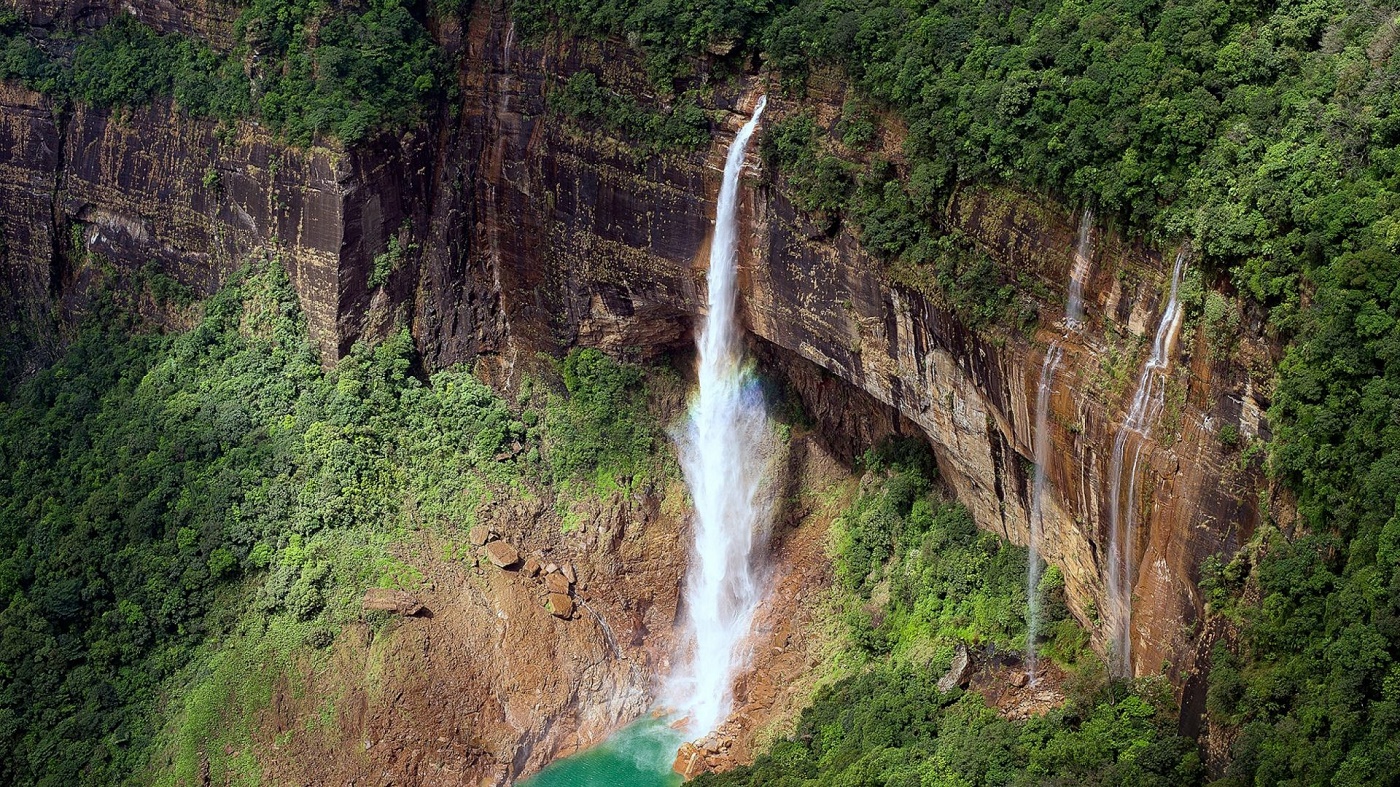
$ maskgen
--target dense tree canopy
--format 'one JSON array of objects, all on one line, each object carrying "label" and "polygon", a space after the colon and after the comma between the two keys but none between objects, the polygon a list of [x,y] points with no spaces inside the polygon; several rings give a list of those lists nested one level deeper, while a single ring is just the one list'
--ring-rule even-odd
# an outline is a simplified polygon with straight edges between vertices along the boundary
[{"label": "dense tree canopy", "polygon": [[[299,145],[324,135],[352,144],[377,130],[405,126],[421,120],[429,104],[447,92],[446,62],[415,11],[416,4],[399,0],[372,0],[339,9],[321,0],[249,0],[234,26],[236,44],[232,52],[217,53],[201,42],[174,34],[160,35],[128,14],[80,39],[70,55],[52,41],[34,38],[15,12],[0,12],[0,78],[18,79],[41,92],[102,107],[140,105],[158,96],[173,96],[178,106],[192,115],[230,120],[254,115]],[[439,12],[452,12],[435,4]]]},{"label": "dense tree canopy", "polygon": [[[1027,285],[955,236],[939,213],[960,184],[990,183],[1052,193],[1071,205],[1087,205],[1124,231],[1163,245],[1188,240],[1212,283],[1241,293],[1287,347],[1271,411],[1270,468],[1296,495],[1301,522],[1286,534],[1268,526],[1244,555],[1212,565],[1205,582],[1212,609],[1240,625],[1239,648],[1218,650],[1210,704],[1214,718],[1239,730],[1230,779],[1238,783],[1379,783],[1400,773],[1400,394],[1400,30],[1393,2],[1172,0],[992,3],[963,0],[515,0],[513,13],[527,36],[554,30],[614,36],[639,48],[662,94],[686,96],[700,67],[735,73],[760,55],[796,96],[814,69],[844,72],[859,98],[838,124],[823,127],[800,115],[769,126],[764,153],[796,204],[829,233],[848,223],[904,285],[929,288],[970,325],[997,330],[1025,324]],[[62,97],[104,105],[133,104],[167,93],[190,112],[222,118],[257,115],[302,143],[324,133],[352,142],[377,128],[413,123],[447,90],[441,58],[420,16],[462,10],[462,4],[375,0],[342,9],[311,0],[287,4],[253,0],[239,21],[236,51],[226,54],[122,20],[74,43],[69,74],[64,48],[34,37],[14,14],[0,12],[0,74]],[[69,523],[112,513],[124,522],[158,503],[183,516],[151,599],[242,569],[258,533],[207,549],[198,501],[167,501],[170,492],[144,476],[93,500],[15,492],[6,537],[51,528],[0,572],[0,589],[44,587],[12,604],[14,653],[39,653],[61,665],[88,646],[81,608],[125,597],[87,578],[94,561],[78,561],[37,585],[32,574]],[[94,364],[48,371],[20,396],[40,398],[6,414],[12,420],[97,407],[107,386],[135,385],[136,368],[160,369],[137,340],[81,340],[74,351]],[[171,467],[216,501],[245,488],[241,462],[265,449],[224,441],[263,411],[209,405],[209,427],[195,436],[101,446],[142,456],[169,450]],[[646,145],[694,144],[705,122],[691,95],[668,113],[648,114],[589,75],[557,87],[553,107]],[[58,679],[37,673],[6,683],[57,698],[47,722],[100,727],[104,696],[35,682]],[[50,462],[68,461],[59,446],[86,446],[94,439],[78,420],[33,443]],[[899,117],[908,134],[897,156],[867,148],[884,117]],[[875,567],[887,557],[878,539],[851,554]],[[11,705],[0,705],[0,739],[20,728]],[[165,610],[151,620],[173,632],[192,622]],[[91,468],[63,466],[62,477],[87,478]],[[361,515],[329,506],[327,517]],[[179,406],[205,408],[192,393]],[[205,459],[223,469],[207,480]]]},{"label": "dense tree canopy", "polygon": [[[279,264],[271,263],[241,274],[202,306],[202,320],[189,332],[163,335],[139,329],[110,301],[89,321],[59,363],[25,382],[0,407],[0,783],[111,784],[144,767],[160,732],[156,702],[163,693],[180,694],[180,671],[219,643],[242,612],[285,623],[292,645],[325,646],[345,620],[358,618],[357,595],[370,585],[411,586],[417,571],[397,561],[387,547],[415,527],[441,528],[449,537],[473,521],[477,504],[495,489],[548,485],[554,477],[591,479],[601,472],[624,482],[652,466],[656,427],[646,410],[643,374],[592,352],[571,357],[562,365],[567,385],[546,397],[546,418],[514,408],[465,370],[447,369],[424,381],[411,373],[412,343],[404,332],[373,347],[358,346],[330,372],[323,371],[308,339],[296,296]],[[501,453],[514,442],[529,450]],[[213,691],[215,708],[228,697]]]},{"label": "dense tree canopy", "polygon": [[[1242,783],[1382,783],[1400,777],[1400,478],[1400,58],[1397,10],[1392,3],[1309,0],[1273,4],[1195,0],[986,3],[963,0],[802,0],[692,4],[662,0],[638,8],[597,0],[575,3],[517,0],[518,14],[538,27],[620,35],[645,50],[655,79],[683,81],[713,43],[737,40],[740,53],[760,52],[798,95],[812,69],[831,67],[844,72],[871,110],[899,115],[909,131],[898,160],[856,167],[842,149],[857,150],[870,138],[869,116],[822,129],[799,117],[771,126],[764,149],[800,207],[829,231],[849,218],[864,242],[905,284],[930,288],[972,325],[1015,320],[1013,292],[1023,284],[969,252],[938,215],[946,196],[961,183],[1005,183],[1091,206],[1125,230],[1164,243],[1188,240],[1207,274],[1251,299],[1288,346],[1271,411],[1271,470],[1297,494],[1303,528],[1288,537],[1267,526],[1247,555],[1207,573],[1213,608],[1241,624],[1240,653],[1220,651],[1211,708],[1218,721],[1242,727],[1229,779]],[[1260,602],[1244,602],[1246,586],[1259,588]]]}]

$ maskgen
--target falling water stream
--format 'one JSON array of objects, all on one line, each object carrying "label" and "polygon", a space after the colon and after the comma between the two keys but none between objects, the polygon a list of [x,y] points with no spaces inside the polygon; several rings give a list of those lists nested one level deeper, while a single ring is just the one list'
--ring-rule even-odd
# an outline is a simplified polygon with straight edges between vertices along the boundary
[{"label": "falling water stream", "polygon": [[[1139,377],[1134,399],[1116,438],[1110,464],[1108,601],[1112,631],[1112,659],[1115,672],[1121,675],[1131,674],[1131,595],[1135,580],[1134,563],[1136,552],[1137,485],[1138,467],[1144,438],[1162,410],[1165,399],[1165,372],[1169,366],[1171,351],[1182,321],[1182,310],[1178,295],[1185,264],[1185,249],[1176,255],[1167,303],[1162,312],[1150,355]],[[1127,462],[1127,493],[1123,491],[1124,469],[1130,441],[1134,436],[1131,459]]]},{"label": "falling water stream", "polygon": [[[767,535],[767,513],[758,497],[767,459],[762,443],[770,429],[761,391],[750,364],[745,362],[742,335],[737,319],[737,286],[739,181],[748,144],[767,102],[761,96],[752,115],[729,146],[717,206],[708,277],[708,310],[698,339],[698,384],[685,427],[677,440],[683,472],[695,506],[694,538],[685,595],[687,653],[662,702],[684,721],[675,725],[691,737],[704,737],[729,715],[734,671],[745,662],[743,643],[761,598],[762,585],[754,564],[754,550]],[[528,783],[533,787],[664,787],[681,781],[670,766],[683,737],[664,720],[649,718],[624,728],[602,745],[553,764]]]},{"label": "falling water stream", "polygon": [[[1062,339],[1052,342],[1047,350],[1041,369],[1037,393],[1033,440],[1033,455],[1034,465],[1029,523],[1027,646],[1027,677],[1033,687],[1038,681],[1036,640],[1039,634],[1039,586],[1042,568],[1039,553],[1039,543],[1044,531],[1044,506],[1047,492],[1051,442],[1048,432],[1048,411],[1053,389],[1054,375],[1063,356]],[[1086,209],[1082,216],[1075,246],[1064,321],[1070,333],[1081,331],[1084,319],[1083,289],[1091,257],[1091,232],[1094,213]]]},{"label": "falling water stream", "polygon": [[695,505],[694,541],[685,598],[691,651],[683,671],[676,676],[673,691],[678,707],[688,718],[688,731],[699,736],[714,730],[728,713],[734,667],[743,660],[740,649],[761,596],[752,558],[756,540],[764,535],[767,526],[757,499],[764,468],[762,441],[769,428],[761,392],[745,360],[741,333],[736,317],[739,180],[748,143],[767,101],[761,97],[750,120],[742,127],[729,147],[717,207],[708,271],[708,311],[698,339],[698,389],[692,403],[688,428],[680,441],[681,465]]}]

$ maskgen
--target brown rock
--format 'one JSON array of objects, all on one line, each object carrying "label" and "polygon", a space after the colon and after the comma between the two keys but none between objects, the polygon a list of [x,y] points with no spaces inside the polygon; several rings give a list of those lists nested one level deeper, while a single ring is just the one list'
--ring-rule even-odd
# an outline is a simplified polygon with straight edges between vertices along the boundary
[{"label": "brown rock", "polygon": [[1012,674],[1011,682],[1014,687],[1021,688],[1025,686],[1028,682],[1028,675],[1024,672],[1019,670]]},{"label": "brown rock", "polygon": [[490,529],[483,525],[478,525],[471,528],[469,532],[469,541],[474,546],[482,546],[491,540],[492,535]]},{"label": "brown rock", "polygon": [[532,577],[539,575],[541,568],[540,561],[534,557],[526,558],[522,571],[525,576]]},{"label": "brown rock", "polygon": [[573,601],[568,595],[555,593],[550,593],[546,603],[551,614],[557,617],[565,619],[569,618],[573,611]]},{"label": "brown rock", "polygon": [[545,575],[545,584],[550,593],[568,595],[570,592],[570,585],[565,577],[559,573]]},{"label": "brown rock", "polygon": [[937,689],[941,692],[947,692],[958,686],[965,684],[972,670],[971,657],[966,645],[960,643],[957,647],[955,656],[948,671],[937,683]]},{"label": "brown rock", "polygon": [[575,584],[577,581],[577,577],[574,569],[571,563],[565,563],[559,568],[562,574],[569,584]]},{"label": "brown rock", "polygon": [[704,752],[693,743],[688,742],[681,745],[673,762],[673,770],[687,780],[705,770]]},{"label": "brown rock", "polygon": [[520,559],[518,551],[508,543],[503,541],[494,541],[485,545],[484,550],[487,557],[493,564],[499,568],[505,569],[516,565]]},{"label": "brown rock", "polygon": [[559,569],[558,565],[552,562],[547,564],[544,568],[544,572],[547,574],[551,574],[557,572]]},{"label": "brown rock", "polygon": [[371,588],[366,591],[362,601],[362,607],[366,610],[375,610],[388,611],[405,616],[414,616],[424,609],[424,605],[411,595],[403,591],[383,588]]}]

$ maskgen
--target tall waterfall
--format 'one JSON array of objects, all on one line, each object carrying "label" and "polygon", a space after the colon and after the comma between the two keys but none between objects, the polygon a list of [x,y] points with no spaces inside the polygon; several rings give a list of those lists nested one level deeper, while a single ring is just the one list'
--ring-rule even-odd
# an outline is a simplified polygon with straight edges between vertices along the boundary
[{"label": "tall waterfall", "polygon": [[[1056,340],[1048,347],[1041,369],[1037,394],[1033,441],[1034,465],[1029,523],[1027,646],[1027,673],[1030,685],[1034,686],[1038,680],[1036,643],[1039,633],[1040,614],[1038,589],[1042,568],[1039,553],[1039,541],[1044,531],[1044,506],[1047,490],[1051,443],[1048,431],[1048,411],[1053,388],[1054,376],[1063,354],[1060,340]],[[1082,216],[1074,250],[1065,316],[1066,327],[1072,332],[1081,331],[1084,319],[1083,284],[1087,277],[1091,254],[1090,246],[1093,212],[1087,208]]]},{"label": "tall waterfall", "polygon": [[[1182,310],[1178,295],[1185,264],[1185,249],[1176,254],[1167,304],[1162,312],[1149,358],[1140,375],[1132,404],[1116,438],[1110,465],[1108,599],[1112,637],[1114,671],[1121,675],[1131,674],[1131,595],[1136,580],[1133,562],[1136,558],[1137,473],[1144,438],[1162,410],[1165,398],[1165,371],[1169,366],[1171,350],[1182,321]],[[1124,469],[1129,439],[1137,436],[1126,473],[1128,484],[1125,496],[1123,488]]]},{"label": "tall waterfall", "polygon": [[681,465],[697,511],[691,562],[685,597],[691,650],[688,664],[673,686],[679,709],[689,717],[689,732],[704,736],[722,722],[730,709],[732,672],[745,659],[740,649],[759,601],[760,585],[753,564],[753,548],[765,535],[768,523],[757,498],[765,466],[762,443],[769,429],[760,390],[744,358],[741,333],[736,318],[737,220],[740,176],[748,144],[767,101],[761,96],[750,120],[742,127],[729,147],[719,196],[708,271],[708,312],[698,339],[698,392],[692,402],[688,425],[680,440]]}]

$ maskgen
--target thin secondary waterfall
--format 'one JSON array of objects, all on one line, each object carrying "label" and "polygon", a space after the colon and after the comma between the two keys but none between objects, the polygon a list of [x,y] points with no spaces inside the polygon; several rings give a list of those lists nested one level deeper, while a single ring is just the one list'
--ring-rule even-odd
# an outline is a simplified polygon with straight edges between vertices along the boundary
[{"label": "thin secondary waterfall", "polygon": [[761,96],[750,120],[742,127],[729,147],[719,196],[708,271],[708,312],[698,339],[698,392],[692,403],[688,426],[680,442],[681,464],[696,510],[692,559],[685,597],[691,647],[689,663],[673,687],[679,709],[689,717],[689,732],[701,736],[715,729],[729,711],[733,670],[743,659],[740,649],[759,601],[760,587],[753,563],[753,548],[768,528],[757,498],[765,466],[762,443],[769,429],[761,393],[745,359],[741,334],[736,318],[739,180],[747,146],[767,101]]},{"label": "thin secondary waterfall", "polygon": [[1041,574],[1041,565],[1038,544],[1044,529],[1044,500],[1047,489],[1047,467],[1050,456],[1050,440],[1047,431],[1049,402],[1053,386],[1054,373],[1062,356],[1062,350],[1057,341],[1048,348],[1042,367],[1036,405],[1033,484],[1029,528],[1028,582],[1027,676],[1032,686],[1038,681],[1036,641],[1039,633],[1039,605],[1038,590]]},{"label": "thin secondary waterfall", "polygon": [[[1132,404],[1116,438],[1110,465],[1108,599],[1112,637],[1114,671],[1121,675],[1131,674],[1131,595],[1135,580],[1133,563],[1136,553],[1137,479],[1143,440],[1163,408],[1165,393],[1165,370],[1170,366],[1170,356],[1182,319],[1182,310],[1178,295],[1185,264],[1185,249],[1176,254],[1167,304],[1162,313],[1154,339],[1151,354],[1140,375]],[[1129,439],[1138,437],[1132,448],[1131,460],[1127,462],[1127,495],[1123,493],[1124,469]]]},{"label": "thin secondary waterfall", "polygon": [[1092,210],[1086,209],[1082,216],[1077,236],[1066,307],[1066,323],[1071,330],[1077,331],[1082,328],[1085,315],[1083,304],[1083,289],[1088,273],[1091,256],[1091,233],[1094,216]]},{"label": "thin secondary waterfall", "polygon": [[[1029,547],[1027,585],[1028,594],[1027,673],[1029,682],[1033,687],[1038,681],[1036,643],[1039,633],[1039,586],[1042,566],[1039,556],[1039,541],[1044,531],[1044,507],[1047,490],[1051,443],[1048,431],[1048,411],[1053,388],[1054,375],[1064,352],[1059,339],[1048,347],[1041,369],[1036,404],[1033,456],[1034,462],[1028,543]],[[1081,331],[1084,319],[1083,284],[1087,277],[1091,254],[1090,246],[1093,212],[1086,209],[1082,216],[1075,246],[1065,314],[1066,327],[1072,332]]]}]

